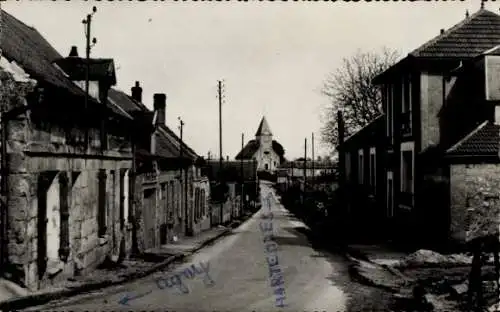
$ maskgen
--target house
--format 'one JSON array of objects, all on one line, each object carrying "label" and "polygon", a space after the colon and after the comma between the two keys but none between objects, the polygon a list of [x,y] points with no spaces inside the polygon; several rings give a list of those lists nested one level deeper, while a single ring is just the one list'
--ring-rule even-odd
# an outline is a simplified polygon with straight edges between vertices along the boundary
[{"label": "house", "polygon": [[2,32],[0,68],[1,82],[1,168],[1,247],[0,268],[4,276],[32,290],[40,289],[53,282],[89,272],[106,260],[119,261],[130,247],[126,245],[126,219],[129,190],[123,185],[132,182],[129,173],[133,165],[131,134],[132,117],[108,100],[108,91],[116,82],[113,59],[90,59],[90,95],[87,102],[82,81],[81,61],[74,48],[68,58],[63,58],[34,28],[26,25],[5,11],[1,11],[2,17]]},{"label": "house", "polygon": [[131,89],[130,97],[119,90],[112,90],[113,94],[122,98],[123,109],[134,116],[136,168],[135,202],[139,241],[137,248],[139,252],[164,245],[186,235],[193,235],[210,228],[208,205],[210,194],[209,182],[207,177],[201,175],[201,165],[196,153],[176,136],[165,123],[166,111],[166,95],[161,93],[154,94],[153,99],[154,110],[150,111],[142,102],[142,86],[137,82]]},{"label": "house", "polygon": [[478,237],[488,235],[498,236],[499,224],[498,217],[500,213],[499,183],[500,171],[500,93],[500,75],[498,68],[500,57],[500,46],[496,46],[467,62],[463,62],[462,66],[450,74],[450,79],[457,80],[465,80],[474,77],[481,83],[470,84],[466,92],[475,95],[469,99],[475,108],[484,112],[483,119],[478,119],[481,123],[474,129],[446,151],[445,156],[448,167],[450,194],[450,236],[456,242],[466,242]]},{"label": "house", "polygon": [[372,237],[383,237],[386,227],[382,224],[385,220],[384,216],[392,214],[392,207],[388,207],[387,212],[384,206],[386,193],[385,169],[386,156],[384,135],[385,129],[385,119],[383,115],[380,115],[357,132],[345,139],[344,143],[337,147],[337,151],[344,155],[342,164],[345,175],[344,187],[346,196],[347,211],[349,218],[349,228],[352,232],[361,235],[368,233]]},{"label": "house", "polygon": [[[326,161],[321,161],[315,160],[314,162],[308,158],[305,163],[303,157],[292,161],[284,161],[278,168],[279,171],[284,170],[289,177],[303,177],[304,173],[308,179],[313,176],[317,177],[327,175],[335,174],[336,170],[336,164],[332,162]],[[306,168],[304,169],[304,164]]]},{"label": "house", "polygon": [[[385,188],[385,216],[392,227],[392,236],[406,243],[431,244],[448,243],[452,237],[464,238],[464,229],[458,229],[467,223],[464,211],[468,201],[459,194],[462,187],[458,185],[466,172],[475,175],[475,179],[486,179],[482,170],[464,170],[472,166],[471,159],[480,160],[483,146],[482,134],[493,132],[491,122],[494,115],[494,101],[489,99],[488,89],[496,78],[495,56],[485,52],[500,44],[500,16],[483,8],[474,14],[466,17],[461,22],[447,30],[441,30],[437,36],[410,53],[404,58],[376,77],[372,82],[380,86],[385,123],[385,159],[383,177]],[[466,147],[471,137],[481,148],[471,153]],[[460,153],[464,153],[469,157],[466,162]]]},{"label": "house", "polygon": [[236,160],[257,160],[257,170],[273,173],[284,160],[284,150],[281,144],[274,140],[273,141],[273,136],[268,123],[264,115],[261,120],[255,135],[255,139],[249,141],[235,157]]},{"label": "house", "polygon": [[[220,207],[223,206],[223,217],[222,224],[233,218],[240,216],[245,208],[255,207],[259,192],[258,187],[257,164],[257,160],[244,160],[240,159],[240,161],[222,161],[222,170],[220,170],[220,162],[216,160],[207,160],[204,171],[211,182],[212,193],[211,202],[214,223],[220,223]],[[227,185],[225,189],[223,185]]]}]

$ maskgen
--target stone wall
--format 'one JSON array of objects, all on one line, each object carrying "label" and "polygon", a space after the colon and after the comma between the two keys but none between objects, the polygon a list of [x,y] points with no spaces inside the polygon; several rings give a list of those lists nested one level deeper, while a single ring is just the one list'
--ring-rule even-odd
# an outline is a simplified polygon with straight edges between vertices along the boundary
[{"label": "stone wall", "polygon": [[440,137],[439,116],[439,112],[442,107],[443,97],[443,77],[440,75],[435,75],[423,73],[421,75],[420,83],[421,87],[420,98],[421,105],[420,106],[421,122],[420,126],[421,132],[421,150],[423,150],[430,146],[438,144]]},{"label": "stone wall", "polygon": [[[8,209],[8,272],[13,280],[33,290],[43,287],[55,281],[79,274],[84,274],[93,269],[108,256],[118,255],[123,234],[120,229],[119,196],[119,170],[133,167],[130,144],[125,137],[113,137],[112,149],[102,153],[92,148],[89,154],[84,156],[81,148],[68,141],[68,132],[79,135],[83,134],[82,129],[65,130],[55,122],[43,126],[33,120],[32,110],[9,120],[6,125],[7,141],[7,153],[8,171],[7,181],[8,185],[7,201]],[[17,82],[13,82],[6,73],[0,71],[2,102],[2,111],[27,104],[27,94],[33,89],[33,85],[23,82],[16,86]],[[97,206],[98,190],[96,181],[98,169],[105,169],[108,175],[107,192],[107,232],[105,237],[98,237]],[[67,176],[68,190],[67,197],[69,214],[67,226],[69,243],[69,257],[59,257],[59,247],[61,231],[60,191],[59,182],[61,174]],[[39,268],[39,244],[45,240],[48,258],[46,271]],[[41,205],[39,193],[46,193],[46,216],[39,215]],[[41,189],[39,178],[45,175],[48,179],[47,189]],[[48,225],[45,233],[39,229],[42,221]],[[39,279],[39,271],[46,273]],[[43,105],[35,101],[33,105]],[[91,133],[99,133],[94,128]],[[95,148],[101,144],[92,144]],[[39,235],[45,235],[43,240]]]},{"label": "stone wall", "polygon": [[500,203],[499,199],[500,181],[498,178],[500,175],[500,165],[496,164],[484,164],[470,165],[459,164],[455,165],[451,165],[450,171],[451,199],[451,237],[458,242],[465,242],[477,237],[497,233],[499,224],[498,222]]}]

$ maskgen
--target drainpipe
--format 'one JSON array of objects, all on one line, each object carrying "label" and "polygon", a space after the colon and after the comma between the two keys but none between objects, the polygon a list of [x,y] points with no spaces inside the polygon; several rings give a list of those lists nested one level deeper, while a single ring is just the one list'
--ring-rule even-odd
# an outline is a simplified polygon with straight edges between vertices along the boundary
[{"label": "drainpipe", "polygon": [[132,137],[132,153],[133,157],[132,168],[129,172],[129,209],[128,220],[132,225],[132,247],[131,254],[135,255],[139,254],[138,242],[137,231],[138,223],[137,225],[136,210],[135,194],[136,182],[136,139],[134,135]]}]

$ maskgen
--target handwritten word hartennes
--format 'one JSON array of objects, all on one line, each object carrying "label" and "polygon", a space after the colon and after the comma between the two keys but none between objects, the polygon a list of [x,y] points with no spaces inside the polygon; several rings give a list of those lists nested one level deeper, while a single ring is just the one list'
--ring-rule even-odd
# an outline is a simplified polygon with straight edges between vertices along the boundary
[{"label": "handwritten word hartennes", "polygon": [[269,277],[271,280],[271,287],[273,287],[276,298],[275,307],[285,307],[284,299],[286,299],[285,294],[284,284],[284,280],[281,268],[279,262],[277,253],[278,247],[277,243],[274,241],[273,230],[273,215],[271,211],[271,205],[269,197],[267,199],[269,213],[261,216],[262,220],[259,225],[261,231],[263,235],[263,239],[269,271]]}]

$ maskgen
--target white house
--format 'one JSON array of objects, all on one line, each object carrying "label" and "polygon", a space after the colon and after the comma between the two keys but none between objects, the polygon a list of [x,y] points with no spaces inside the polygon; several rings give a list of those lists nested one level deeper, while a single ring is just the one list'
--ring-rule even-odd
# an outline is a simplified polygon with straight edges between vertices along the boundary
[{"label": "white house", "polygon": [[249,141],[243,149],[238,154],[235,158],[238,160],[242,159],[247,160],[257,160],[257,171],[267,171],[273,173],[280,165],[284,159],[284,150],[281,144],[274,140],[273,141],[273,136],[268,123],[265,117],[263,117],[255,135],[255,139]]}]

